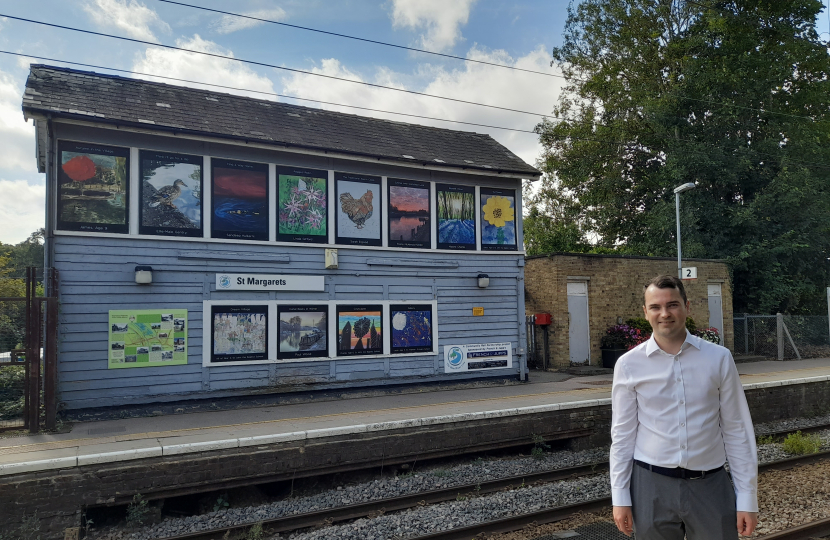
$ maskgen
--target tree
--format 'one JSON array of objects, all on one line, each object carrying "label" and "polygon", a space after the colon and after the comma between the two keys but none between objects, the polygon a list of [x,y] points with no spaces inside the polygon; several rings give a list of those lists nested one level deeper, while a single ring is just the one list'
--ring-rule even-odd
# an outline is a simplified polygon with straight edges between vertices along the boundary
[{"label": "tree", "polygon": [[[830,56],[815,31],[815,20],[823,5],[817,0],[734,0],[730,1],[632,0],[586,0],[569,10],[562,46],[553,50],[553,58],[569,81],[552,118],[538,125],[546,175],[539,196],[530,202],[544,214],[546,206],[567,208],[569,216],[600,247],[645,255],[676,256],[673,186],[696,180],[698,187],[682,196],[683,251],[686,256],[725,259],[733,265],[734,309],[758,312],[821,312],[830,252],[830,82]],[[561,219],[531,240],[545,246],[545,237],[569,237]]]}]

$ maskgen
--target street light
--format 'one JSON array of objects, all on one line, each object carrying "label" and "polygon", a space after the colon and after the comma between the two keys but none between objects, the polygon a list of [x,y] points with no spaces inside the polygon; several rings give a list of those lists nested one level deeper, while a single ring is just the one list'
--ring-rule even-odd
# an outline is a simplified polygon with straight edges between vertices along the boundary
[{"label": "street light", "polygon": [[689,182],[679,186],[674,189],[674,193],[676,198],[676,211],[677,233],[677,248],[678,270],[678,276],[681,280],[683,278],[682,273],[681,241],[680,212],[680,194],[695,188],[696,184],[693,182]]}]

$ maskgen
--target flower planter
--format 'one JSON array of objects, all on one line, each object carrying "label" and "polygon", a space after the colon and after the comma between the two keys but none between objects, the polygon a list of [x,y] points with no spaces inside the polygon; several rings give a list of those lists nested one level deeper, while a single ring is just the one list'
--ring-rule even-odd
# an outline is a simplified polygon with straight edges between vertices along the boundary
[{"label": "flower planter", "polygon": [[613,369],[618,359],[629,350],[627,349],[608,349],[604,348],[601,349],[602,357],[602,364],[604,368],[608,368]]}]

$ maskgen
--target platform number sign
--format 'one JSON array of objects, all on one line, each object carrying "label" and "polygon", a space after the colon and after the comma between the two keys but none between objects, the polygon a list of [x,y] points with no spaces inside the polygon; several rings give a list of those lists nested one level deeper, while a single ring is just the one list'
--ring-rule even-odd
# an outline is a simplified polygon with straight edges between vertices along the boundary
[{"label": "platform number sign", "polygon": [[682,279],[686,280],[691,279],[697,279],[697,267],[683,267],[681,273]]}]

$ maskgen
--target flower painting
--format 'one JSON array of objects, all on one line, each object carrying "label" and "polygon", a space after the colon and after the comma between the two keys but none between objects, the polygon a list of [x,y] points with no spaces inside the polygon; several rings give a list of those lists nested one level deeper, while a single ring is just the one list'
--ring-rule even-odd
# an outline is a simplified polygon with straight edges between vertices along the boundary
[{"label": "flower painting", "polygon": [[382,324],[382,305],[337,305],[337,329],[338,335],[337,356],[365,355],[375,355],[383,353]]},{"label": "flower painting", "polygon": [[480,188],[482,233],[481,234],[481,250],[517,250],[515,219],[515,191],[511,190]]},{"label": "flower painting", "polygon": [[381,233],[382,200],[381,195],[381,178],[379,177],[337,172],[335,176],[336,190],[335,206],[336,226],[336,243],[348,245],[369,246],[380,246],[382,242]]},{"label": "flower painting", "polygon": [[268,196],[268,164],[262,164],[212,159],[212,202],[213,212],[211,224],[213,238],[224,238],[246,240],[268,240],[269,233]]},{"label": "flower painting", "polygon": [[61,142],[59,150],[61,164],[58,170],[58,193],[59,197],[58,228],[66,230],[73,230],[118,233],[128,233],[128,223],[129,149],[79,143]]},{"label": "flower painting", "polygon": [[436,184],[437,210],[437,223],[438,229],[437,248],[442,249],[465,250],[476,250],[475,196],[475,188],[471,186],[461,186],[441,184]]},{"label": "flower painting", "polygon": [[278,241],[326,243],[328,234],[327,222],[328,210],[327,172],[294,168],[278,169]]},{"label": "flower painting", "polygon": [[417,305],[390,305],[391,327],[391,354],[402,353],[433,352],[433,325],[432,304],[419,304]]},{"label": "flower painting", "polygon": [[142,151],[140,155],[141,196],[140,205],[140,233],[157,235],[202,237],[202,157],[189,155]]}]

